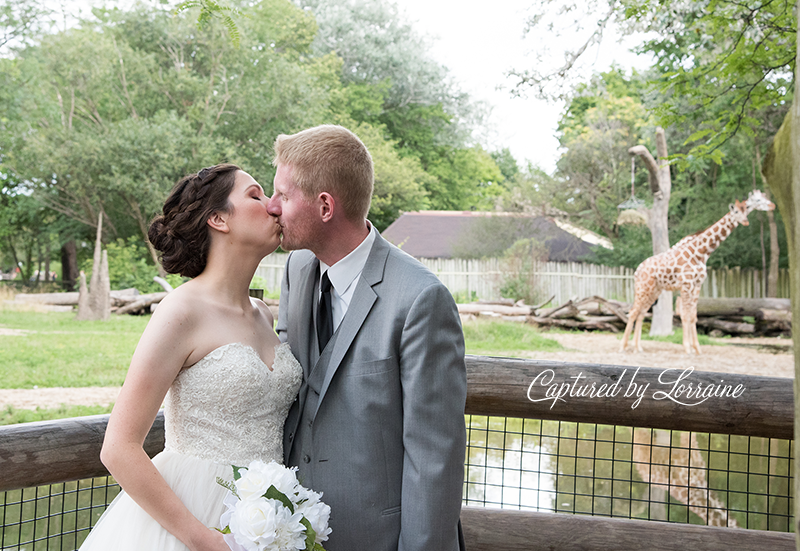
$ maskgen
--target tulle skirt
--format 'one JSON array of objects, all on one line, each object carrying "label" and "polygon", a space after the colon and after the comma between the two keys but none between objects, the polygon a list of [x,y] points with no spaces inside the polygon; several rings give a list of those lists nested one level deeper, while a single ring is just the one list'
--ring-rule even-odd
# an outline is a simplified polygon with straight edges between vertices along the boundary
[{"label": "tulle skirt", "polygon": [[[146,512],[142,509],[123,491],[110,504],[80,548],[81,551],[188,551],[188,547],[166,530]],[[223,465],[207,460],[170,451],[163,451],[153,458],[153,462],[169,485],[193,515],[208,527],[220,528],[219,518],[225,509],[223,501],[228,491],[216,482],[217,476],[229,482],[234,478],[231,465]]]}]

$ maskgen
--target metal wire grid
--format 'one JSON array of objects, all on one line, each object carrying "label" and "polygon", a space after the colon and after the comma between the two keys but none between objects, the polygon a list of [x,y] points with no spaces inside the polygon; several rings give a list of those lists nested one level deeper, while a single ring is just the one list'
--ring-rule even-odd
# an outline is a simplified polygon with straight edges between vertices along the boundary
[{"label": "metal wire grid", "polygon": [[602,516],[742,527],[767,530],[793,531],[792,442],[785,440],[566,422],[479,416],[467,416],[468,442],[464,497],[464,504],[527,510],[575,513]]},{"label": "metal wire grid", "polygon": [[[463,503],[471,505],[705,524],[717,524],[778,531],[793,531],[792,474],[793,442],[775,439],[656,430],[593,424],[478,416],[467,416],[468,443]],[[0,517],[3,527],[0,537],[0,550],[36,551],[76,549],[110,502],[120,491],[111,476],[0,493]]]},{"label": "metal wire grid", "polygon": [[110,476],[10,491],[0,493],[0,519],[3,523],[0,538],[0,550],[37,551],[64,551],[77,549],[107,506],[119,492],[120,488]]}]

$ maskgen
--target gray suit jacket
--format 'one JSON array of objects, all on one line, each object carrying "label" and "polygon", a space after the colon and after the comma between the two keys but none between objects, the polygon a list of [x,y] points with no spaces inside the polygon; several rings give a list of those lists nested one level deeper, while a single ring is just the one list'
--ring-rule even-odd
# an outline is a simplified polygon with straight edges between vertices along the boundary
[{"label": "gray suit jacket", "polygon": [[284,440],[287,465],[297,464],[301,483],[324,494],[322,499],[332,507],[330,524],[333,531],[325,546],[328,551],[454,551],[458,549],[457,525],[461,506],[465,444],[464,408],[467,393],[463,335],[455,303],[443,284],[419,262],[377,236],[343,321],[320,356],[315,332],[319,263],[310,251],[294,251],[287,261],[276,328],[283,341],[287,340],[304,369],[304,384],[286,422]]}]

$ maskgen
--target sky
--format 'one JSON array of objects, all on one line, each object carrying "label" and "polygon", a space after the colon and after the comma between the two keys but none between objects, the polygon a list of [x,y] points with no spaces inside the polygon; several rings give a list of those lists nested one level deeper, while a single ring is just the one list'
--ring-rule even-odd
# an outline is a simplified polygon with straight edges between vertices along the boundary
[{"label": "sky", "polygon": [[[449,68],[452,75],[472,97],[488,102],[493,107],[490,118],[489,141],[486,145],[490,150],[508,147],[519,163],[524,164],[529,161],[551,174],[559,155],[555,130],[564,105],[557,103],[549,103],[531,97],[513,98],[510,90],[515,80],[505,75],[512,69],[523,70],[533,64],[533,55],[528,51],[535,46],[532,39],[523,40],[523,29],[527,10],[534,0],[393,0],[418,30],[434,39],[431,54],[434,59]],[[628,50],[633,41],[629,39],[628,46],[621,45],[617,36],[613,34],[604,39],[599,49],[588,53],[589,66],[583,73],[588,77],[592,69],[599,71],[608,69],[613,61],[626,68],[633,66],[642,69],[648,66],[647,59],[636,56]]]}]

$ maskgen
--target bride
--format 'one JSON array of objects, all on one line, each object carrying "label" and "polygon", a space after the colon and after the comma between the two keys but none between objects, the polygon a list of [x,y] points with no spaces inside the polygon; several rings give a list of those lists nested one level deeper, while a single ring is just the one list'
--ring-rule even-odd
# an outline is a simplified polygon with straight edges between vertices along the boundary
[{"label": "bride", "polygon": [[[100,459],[125,491],[114,500],[82,545],[80,551],[141,550],[230,551],[218,530],[226,489],[216,483],[216,477],[233,480],[231,464],[246,465],[254,459],[282,461],[283,423],[301,382],[301,368],[285,344],[281,344],[273,329],[273,315],[262,301],[249,298],[248,287],[260,260],[280,245],[280,227],[267,210],[267,197],[255,179],[232,164],[221,164],[180,179],[163,206],[163,214],[153,221],[148,234],[152,243],[162,253],[165,270],[193,278],[170,293],[160,304],[142,335],[108,425]],[[165,407],[166,447],[151,461],[142,448],[143,442],[162,403]]]}]

